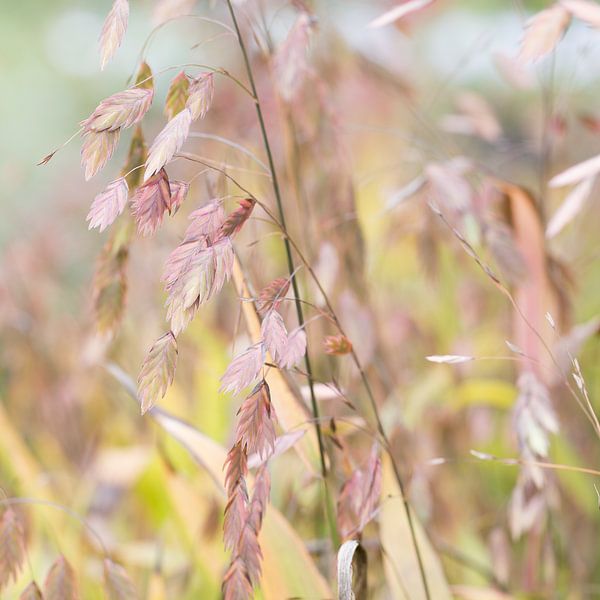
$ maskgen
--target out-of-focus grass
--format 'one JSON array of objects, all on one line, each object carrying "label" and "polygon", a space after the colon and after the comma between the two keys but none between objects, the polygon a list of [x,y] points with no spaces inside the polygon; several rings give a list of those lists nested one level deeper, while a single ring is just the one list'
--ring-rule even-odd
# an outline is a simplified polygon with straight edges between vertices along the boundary
[{"label": "out-of-focus grass", "polygon": [[[8,494],[56,501],[82,515],[100,534],[109,551],[127,566],[145,597],[166,584],[168,594],[152,598],[216,598],[227,559],[221,545],[221,496],[211,479],[180,445],[147,418],[118,384],[96,365],[101,356],[134,377],[151,342],[166,329],[159,275],[166,256],[182,237],[186,213],[206,199],[206,188],[199,179],[183,211],[152,240],[135,241],[124,329],[109,347],[95,337],[90,315],[90,283],[94,258],[105,236],[86,231],[85,215],[91,200],[123,164],[126,142],[103,173],[85,185],[79,163],[79,141],[75,140],[45,166],[34,165],[75,131],[101,98],[124,88],[151,25],[149,4],[132,2],[132,24],[118,57],[103,74],[98,71],[95,41],[108,3],[93,1],[7,2],[0,21],[1,114],[0,185],[4,217],[0,220],[0,244],[5,247],[0,331],[0,487]],[[456,368],[423,360],[428,353],[510,357],[503,341],[512,337],[510,307],[453,237],[436,222],[432,233],[437,269],[432,278],[423,259],[422,234],[429,214],[424,202],[415,199],[392,210],[385,209],[389,194],[418,174],[424,162],[447,158],[448,152],[472,155],[505,178],[539,189],[540,89],[516,93],[492,70],[489,54],[495,49],[516,48],[523,17],[507,2],[447,2],[412,38],[399,31],[368,33],[363,24],[379,12],[363,2],[318,2],[324,46],[339,44],[340,52],[321,52],[318,67],[331,68],[334,113],[342,124],[340,138],[348,148],[357,222],[365,241],[364,265],[368,292],[356,302],[346,319],[360,351],[372,332],[359,310],[367,304],[379,340],[368,373],[378,382],[380,409],[411,477],[410,500],[433,535],[434,546],[456,548],[493,567],[494,552],[489,545],[490,532],[505,529],[506,506],[517,477],[516,468],[475,460],[468,454],[472,448],[498,456],[514,456],[517,452],[510,412],[517,392],[513,361],[482,360]],[[248,339],[238,300],[232,288],[207,306],[180,339],[180,361],[174,385],[160,404],[225,447],[230,443],[238,401],[218,392],[218,378]],[[577,124],[578,113],[593,110],[599,82],[592,69],[597,51],[595,34],[578,24],[568,35],[557,54],[557,104],[570,125],[566,137],[557,143],[552,172],[595,154],[597,136]],[[553,512],[556,581],[561,590],[571,582],[597,584],[598,561],[593,552],[599,526],[591,478],[564,472],[557,476],[563,509]],[[101,598],[99,557],[102,552],[77,521],[45,506],[26,509],[30,565],[6,598],[14,598],[32,576],[40,580],[59,550],[69,556],[83,582],[83,598]],[[333,586],[326,526],[314,477],[291,451],[273,461],[273,503],[292,524]],[[596,228],[599,207],[592,201],[585,216],[570,225],[552,247],[569,265],[578,283],[572,292],[575,324],[597,315],[600,280]],[[208,34],[204,25],[192,21],[171,24],[159,33],[147,57],[155,72],[181,62],[222,63],[237,72],[240,58],[227,39],[194,51],[190,47]],[[460,88],[476,89],[494,106],[508,143],[495,147],[461,136],[445,136],[441,142],[428,131],[451,106]],[[597,442],[569,395],[557,393],[558,410],[564,427],[552,443],[551,460],[572,465],[596,466]],[[252,220],[239,246],[255,288],[286,272],[280,239]],[[246,106],[221,80],[217,84],[216,115],[205,130],[240,137],[242,142],[260,152],[251,105]],[[315,321],[311,341],[319,378],[329,382],[333,373],[361,409],[368,406],[356,374],[344,357],[335,362],[321,354],[322,321]],[[338,210],[332,196],[311,197],[315,231],[303,231],[301,219],[291,226],[312,257],[319,255],[315,235],[337,236],[341,228],[331,214]],[[594,405],[600,391],[597,335],[585,347],[580,359]],[[373,597],[386,597],[375,524],[364,535],[375,576],[371,578]],[[482,584],[482,576],[446,555],[442,561],[451,583]],[[147,126],[148,139],[157,133],[168,80],[177,69],[157,77],[157,96]],[[362,53],[373,64],[384,65],[395,84],[384,83],[354,66]],[[338,424],[350,450],[365,448],[370,440]],[[342,306],[345,282],[360,279],[357,273],[342,273],[334,291],[336,305]],[[516,572],[524,556],[524,543],[515,543],[510,557]],[[328,175],[306,183],[311,191],[330,190]],[[321,401],[324,416],[343,412],[335,399]],[[261,195],[268,197],[268,184],[257,176],[246,178]],[[410,81],[416,101],[399,92],[395,78]],[[333,465],[336,475],[352,468],[341,454]],[[565,193],[551,192],[548,211],[560,203]],[[277,139],[278,163],[285,171],[284,144]],[[193,169],[177,164],[172,169],[189,179]],[[284,31],[286,21],[273,19],[274,32]],[[524,2],[526,10],[538,10],[545,2]],[[438,466],[427,462],[435,456],[449,459]],[[548,66],[540,68],[541,81],[547,81]],[[364,427],[367,409],[355,421]],[[353,222],[355,215],[332,215]]]}]

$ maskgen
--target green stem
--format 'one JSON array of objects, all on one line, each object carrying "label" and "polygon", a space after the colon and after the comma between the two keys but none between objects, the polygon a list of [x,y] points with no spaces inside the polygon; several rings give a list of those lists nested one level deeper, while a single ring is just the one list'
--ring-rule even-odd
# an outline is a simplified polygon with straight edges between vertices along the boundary
[{"label": "green stem", "polygon": [[[427,577],[415,530],[414,523],[403,480],[396,461],[393,455],[391,446],[383,425],[371,386],[365,371],[355,350],[352,347],[351,356],[359,373],[370,402],[377,428],[390,460],[398,486],[402,496],[404,508],[411,535],[411,540],[417,560],[425,594],[427,600],[431,600]],[[309,273],[323,297],[326,306],[329,311],[330,315],[338,330],[346,338],[347,336],[335,312],[332,304],[325,290],[322,286],[313,268],[304,256],[295,242],[288,236],[282,226],[282,233],[286,236],[286,240],[291,244]]]},{"label": "green stem", "polygon": [[[281,193],[277,176],[272,152],[266,128],[262,110],[249,58],[231,1],[227,0],[228,7],[243,57],[250,86],[255,102],[257,116],[272,178],[272,185],[283,230],[287,230]],[[312,413],[315,420],[315,426],[319,449],[321,473],[326,487],[327,468],[325,458],[325,451],[322,431],[319,419],[320,416],[312,379],[312,368],[309,355],[308,345],[304,358],[306,370],[311,376],[308,380]],[[287,263],[296,302],[295,303],[297,316],[300,328],[304,326],[304,317],[297,280],[295,276],[295,267],[290,243],[287,235],[284,240]],[[330,516],[330,499],[328,490],[326,489],[327,512]],[[335,527],[331,532],[335,535]]]},{"label": "green stem", "polygon": [[[367,376],[354,349],[350,354],[358,370],[370,402],[384,449],[390,458],[396,480],[402,496],[405,511],[411,534],[411,539],[419,567],[425,593],[428,600],[430,596],[427,578],[414,527],[414,522],[406,494],[402,477],[392,452],[391,445],[383,427],[378,408]],[[340,334],[347,336],[328,296],[312,266],[303,254],[298,245],[264,203],[257,199],[255,195],[243,186],[226,171],[212,166],[195,156],[187,153],[180,153],[179,156],[210,167],[221,173],[243,192],[254,199],[271,220],[281,231],[288,245],[292,246],[322,295],[329,312],[329,316],[337,328]],[[332,505],[327,485],[325,480],[326,509],[330,515]],[[333,523],[333,519],[330,517],[330,526],[333,533],[334,543],[337,536]],[[306,375],[310,385],[314,382],[314,378],[307,370]],[[295,297],[295,303],[303,303],[302,299]]]}]

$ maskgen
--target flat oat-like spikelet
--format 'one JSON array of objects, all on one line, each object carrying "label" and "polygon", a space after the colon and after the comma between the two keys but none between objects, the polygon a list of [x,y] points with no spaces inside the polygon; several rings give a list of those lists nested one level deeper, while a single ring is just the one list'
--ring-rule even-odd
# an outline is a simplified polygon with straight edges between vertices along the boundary
[{"label": "flat oat-like spikelet", "polygon": [[45,600],[80,600],[77,583],[74,570],[62,554],[53,564],[50,569],[45,580],[43,596]]},{"label": "flat oat-like spikelet", "polygon": [[237,558],[233,560],[224,576],[222,588],[223,596],[223,600],[244,600],[252,598],[252,584],[246,568],[241,558]]},{"label": "flat oat-like spikelet", "polygon": [[337,518],[339,531],[343,538],[350,538],[361,532],[373,517],[377,509],[381,492],[382,468],[378,445],[374,444],[366,464],[353,472],[351,477],[344,484],[340,492],[337,504]]},{"label": "flat oat-like spikelet", "polygon": [[561,4],[555,4],[533,16],[528,22],[518,58],[519,62],[526,63],[538,60],[553,51],[555,47],[562,37],[570,21],[570,14]]},{"label": "flat oat-like spikelet", "polygon": [[249,499],[246,485],[247,461],[248,451],[255,451],[268,457],[273,453],[275,436],[274,427],[275,414],[272,410],[268,385],[263,379],[246,399],[238,411],[239,421],[236,430],[236,442],[228,454],[225,466],[225,484],[228,500],[225,511],[224,530],[225,547],[233,552],[230,565],[224,577],[222,589],[224,599],[242,600],[251,598],[253,585],[257,584],[260,578],[262,555],[258,537],[270,496],[270,476],[265,462],[257,469],[252,497]]},{"label": "flat oat-like spikelet", "polygon": [[189,184],[183,181],[175,180],[170,182],[170,188],[171,194],[168,209],[170,214],[173,215],[178,211],[188,194],[189,190]]},{"label": "flat oat-like spikelet", "polygon": [[103,562],[103,567],[105,587],[109,600],[137,600],[139,597],[134,585],[126,571],[122,566],[106,558]]},{"label": "flat oat-like spikelet", "polygon": [[287,293],[290,285],[290,278],[277,278],[272,281],[260,291],[257,304],[257,310],[261,313],[266,313],[272,308],[277,310]]},{"label": "flat oat-like spikelet", "polygon": [[178,351],[176,338],[171,331],[162,336],[153,344],[144,361],[138,380],[138,392],[140,397],[142,414],[152,407],[156,401],[162,398],[173,381],[177,362]]},{"label": "flat oat-like spikelet", "polygon": [[241,443],[236,443],[228,453],[224,466],[225,474],[225,488],[228,496],[232,496],[236,487],[243,481],[244,481],[248,471],[247,460],[247,456],[243,449]]},{"label": "flat oat-like spikelet", "polygon": [[136,222],[139,234],[146,236],[154,234],[162,222],[164,214],[169,208],[171,204],[171,192],[169,180],[165,170],[162,169],[137,188],[132,201],[132,212]]},{"label": "flat oat-like spikelet", "polygon": [[13,509],[9,508],[4,511],[0,523],[0,591],[12,580],[16,580],[22,566],[25,557],[24,538],[22,526],[16,513]]},{"label": "flat oat-like spikelet", "polygon": [[291,332],[288,336],[285,346],[280,354],[278,362],[278,366],[285,369],[293,368],[304,356],[306,352],[307,342],[306,334],[303,328],[299,327]]},{"label": "flat oat-like spikelet", "polygon": [[94,111],[81,125],[88,131],[114,131],[118,129],[131,127],[140,121],[149,109],[155,92],[151,88],[135,87],[114,94],[103,100]]},{"label": "flat oat-like spikelet", "polygon": [[137,88],[142,88],[152,90],[154,89],[154,84],[152,71],[150,67],[146,62],[142,62],[139,67],[136,75],[135,86]]},{"label": "flat oat-like spikelet", "polygon": [[229,451],[224,467],[225,471],[225,485],[228,499],[224,513],[224,521],[223,528],[225,549],[234,550],[238,542],[248,514],[248,495],[245,478],[247,474],[247,454],[239,441]]},{"label": "flat oat-like spikelet", "polygon": [[258,470],[256,474],[251,503],[250,514],[251,524],[255,531],[259,532],[269,502],[271,483],[269,471],[265,462]]},{"label": "flat oat-like spikelet", "polygon": [[205,237],[200,237],[202,238],[185,240],[170,253],[165,263],[162,277],[162,281],[165,282],[165,287],[168,292],[174,289],[191,268],[195,255],[204,251],[208,248],[207,242]]},{"label": "flat oat-like spikelet", "polygon": [[141,125],[138,125],[134,131],[131,140],[128,153],[127,161],[122,169],[121,174],[126,180],[130,191],[133,191],[140,185],[142,173],[141,168],[145,163],[147,156],[147,150]]},{"label": "flat oat-like spikelet", "polygon": [[343,335],[338,335],[334,336],[327,336],[324,341],[325,354],[340,356],[351,353],[353,348],[351,341]]},{"label": "flat oat-like spikelet", "polygon": [[188,91],[190,86],[190,83],[188,77],[183,70],[172,80],[167,93],[164,109],[165,116],[170,120],[172,119],[185,108],[189,95]]},{"label": "flat oat-like spikelet", "polygon": [[233,488],[226,505],[224,511],[223,532],[224,546],[226,550],[231,550],[235,549],[240,537],[242,530],[246,523],[248,512],[247,503],[248,505],[248,497],[245,482],[242,480],[238,485]]},{"label": "flat oat-like spikelet", "polygon": [[288,341],[288,333],[281,315],[275,310],[271,310],[266,315],[262,322],[261,329],[262,340],[267,350],[276,361],[284,354]]},{"label": "flat oat-like spikelet", "polygon": [[198,306],[207,301],[221,290],[225,282],[230,279],[233,267],[234,253],[230,238],[225,238],[210,246],[206,246],[206,238],[196,241],[185,241],[172,253],[167,262],[162,280],[166,281],[169,294],[166,304],[168,308],[167,317],[171,322],[171,329],[176,335],[188,324],[190,315],[188,311],[193,308],[194,312]]},{"label": "flat oat-like spikelet", "polygon": [[230,237],[238,233],[250,216],[255,205],[256,201],[253,199],[248,198],[240,200],[238,208],[231,212],[227,217],[220,230],[220,235],[224,237]]},{"label": "flat oat-like spikelet", "polygon": [[205,236],[212,242],[216,241],[216,234],[220,229],[224,221],[225,217],[224,211],[220,200],[214,200],[195,210],[188,217],[191,222],[186,231],[184,238],[185,240],[198,239]]},{"label": "flat oat-like spikelet", "polygon": [[308,49],[312,27],[312,17],[306,12],[301,12],[287,37],[277,50],[273,62],[273,70],[279,92],[286,101],[292,100],[300,88],[309,68],[307,59]]},{"label": "flat oat-like spikelet", "polygon": [[188,136],[192,119],[192,113],[187,107],[172,118],[154,140],[150,148],[144,178],[146,180],[162,169],[173,157],[181,148]]},{"label": "flat oat-like spikelet", "polygon": [[263,366],[265,355],[263,343],[259,343],[251,346],[243,352],[235,357],[222,377],[220,391],[227,392],[238,393],[257,379]]},{"label": "flat oat-like spikelet", "polygon": [[189,92],[186,106],[190,111],[193,119],[204,118],[211,106],[214,94],[214,75],[210,72],[200,74],[198,77],[193,79],[189,86]]},{"label": "flat oat-like spikelet", "polygon": [[123,221],[114,228],[109,239],[102,249],[98,259],[93,281],[93,303],[95,322],[98,332],[102,334],[111,334],[116,331],[121,321],[124,311],[127,292],[127,279],[126,272],[129,255],[129,248],[132,232],[132,223],[128,221]]},{"label": "flat oat-like spikelet", "polygon": [[32,581],[23,591],[19,597],[19,600],[43,600],[42,592],[36,582]]},{"label": "flat oat-like spikelet", "polygon": [[121,44],[125,35],[127,29],[129,14],[129,5],[128,0],[115,0],[111,9],[105,20],[101,33],[99,41],[101,60],[101,69],[103,70]]},{"label": "flat oat-like spikelet", "polygon": [[244,401],[238,411],[238,423],[236,429],[236,439],[242,446],[247,454],[257,453],[261,458],[273,453],[276,436],[275,427],[275,415],[270,396],[269,385],[263,380],[258,384]]},{"label": "flat oat-like spikelet", "polygon": [[100,170],[104,167],[114,152],[118,144],[120,136],[120,130],[111,131],[107,130],[98,132],[89,130],[84,132],[81,154],[81,163],[84,168],[86,181],[90,179]]},{"label": "flat oat-like spikelet", "polygon": [[125,178],[123,177],[109,183],[107,187],[99,194],[95,198],[91,206],[87,219],[90,229],[98,227],[101,232],[111,225],[115,220],[123,211],[127,203],[129,187]]}]

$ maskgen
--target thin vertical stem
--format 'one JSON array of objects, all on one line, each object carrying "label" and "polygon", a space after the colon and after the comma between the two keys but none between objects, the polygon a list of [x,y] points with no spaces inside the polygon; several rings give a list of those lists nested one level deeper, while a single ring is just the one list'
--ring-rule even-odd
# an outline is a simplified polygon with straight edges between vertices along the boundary
[{"label": "thin vertical stem", "polygon": [[[227,0],[227,3],[243,57],[250,86],[255,102],[256,110],[263,141],[268,160],[269,169],[271,173],[272,184],[279,214],[279,218],[283,229],[286,230],[285,214],[279,184],[259,98],[249,58],[231,1]],[[322,430],[319,420],[319,411],[312,379],[312,369],[308,348],[305,357],[306,372],[310,375],[308,380],[312,409],[318,441],[322,476],[326,478],[327,470],[325,459],[325,453]],[[284,242],[288,267],[294,293],[297,316],[300,327],[304,326],[304,318],[298,285],[295,275],[295,267],[290,244],[288,238],[284,236]]]},{"label": "thin vertical stem", "polygon": [[[271,149],[267,133],[250,62],[231,1],[227,0],[229,10],[243,56],[250,85],[255,101],[258,119],[272,177],[273,190],[275,195],[282,229],[286,234],[284,240],[289,272],[292,279],[296,309],[300,326],[304,325],[304,319],[297,282],[294,275],[295,271],[291,248],[290,240],[288,236],[282,199]],[[402,478],[395,461],[391,457],[394,473],[400,489],[409,526],[426,598],[430,600],[430,593],[424,566],[416,537],[416,533]],[[313,379],[308,347],[305,356],[305,362],[311,398],[311,403],[319,445],[321,461],[321,468],[325,483],[327,505],[326,509],[329,511],[330,502],[328,488],[325,478],[327,473],[324,455],[324,448],[318,408],[314,391]],[[387,447],[388,452],[391,456],[391,450],[388,439],[382,424],[374,397],[365,373],[361,366],[357,356],[353,350],[353,358],[359,370],[373,409],[379,431]]]},{"label": "thin vertical stem", "polygon": [[[359,373],[370,402],[376,423],[377,429],[385,446],[386,451],[389,457],[402,498],[405,512],[411,535],[411,540],[417,560],[424,590],[427,600],[431,599],[425,568],[416,535],[415,527],[402,476],[393,455],[391,445],[382,423],[379,412],[372,389],[365,371],[353,346],[351,356]],[[327,294],[312,267],[305,258],[296,244],[290,240],[300,259],[307,269],[322,295],[329,313],[340,333],[347,337],[342,325],[335,312]]]}]

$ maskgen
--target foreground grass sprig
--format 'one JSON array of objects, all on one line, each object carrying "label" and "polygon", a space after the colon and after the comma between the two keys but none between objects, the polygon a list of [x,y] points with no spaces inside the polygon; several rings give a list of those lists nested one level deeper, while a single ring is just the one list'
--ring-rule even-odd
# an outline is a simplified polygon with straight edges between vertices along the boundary
[{"label": "foreground grass sprig", "polygon": [[[223,580],[223,595],[225,600],[237,600],[251,597],[253,585],[258,584],[261,571],[262,554],[258,538],[270,493],[270,478],[267,461],[274,451],[276,434],[274,428],[276,417],[271,401],[269,385],[263,380],[253,390],[243,403],[238,412],[238,423],[236,427],[235,443],[228,454],[225,466],[225,485],[228,501],[225,509],[224,530],[225,547],[232,552],[231,562]],[[264,461],[256,472],[252,497],[248,493],[246,481],[248,471],[248,456],[255,454]]]},{"label": "foreground grass sprig", "polygon": [[[284,207],[271,147],[268,136],[252,68],[243,37],[241,33],[234,9],[231,1],[227,0],[228,7],[243,57],[251,91],[255,102],[257,116],[271,174],[271,179],[282,228],[286,231],[286,224]],[[295,297],[300,299],[299,287],[294,275],[295,267],[290,244],[287,237],[284,240],[287,262]],[[325,479],[327,473],[323,435],[318,420],[315,425],[318,440],[322,474]],[[311,408],[315,419],[319,419],[319,410],[312,382],[309,381],[309,385],[311,401]],[[300,302],[296,302],[296,311],[300,328],[304,325],[303,309]],[[304,357],[307,372],[313,374],[308,348]]]},{"label": "foreground grass sprig", "polygon": [[[272,184],[279,214],[280,223],[283,234],[289,273],[292,278],[292,285],[296,299],[300,298],[299,290],[296,278],[292,276],[295,270],[290,240],[287,230],[283,202],[266,127],[250,61],[231,1],[227,0],[228,7],[237,35],[251,89],[255,99],[257,116],[272,178]],[[395,476],[403,497],[404,506],[411,533],[412,542],[418,563],[426,598],[431,598],[425,570],[417,539],[412,516],[406,495],[404,483],[395,460],[391,457]],[[305,363],[311,400],[311,406],[318,438],[322,473],[325,479],[327,474],[323,436],[319,419],[319,412],[314,389],[312,368],[307,347],[305,357]],[[382,423],[374,396],[365,372],[361,365],[355,350],[351,348],[351,353],[353,360],[359,371],[369,398],[377,424],[377,428],[391,456],[390,445]],[[304,323],[302,304],[297,300],[296,308],[298,318],[301,328]],[[336,322],[341,334],[345,336],[340,324],[336,317]],[[331,305],[327,305],[334,315]],[[324,295],[324,290],[320,286],[320,290]],[[326,494],[328,495],[326,482],[325,484]]]},{"label": "foreground grass sprig", "polygon": [[[3,515],[0,519],[0,592],[12,578],[16,580],[25,560],[26,552],[26,542],[23,526],[13,507],[18,506],[47,507],[62,512],[80,525],[95,543],[104,557],[102,563],[105,590],[110,600],[136,600],[139,596],[126,570],[112,559],[100,534],[84,517],[71,508],[51,501],[24,497],[8,497],[0,500],[0,511]],[[43,595],[37,583],[33,580],[20,595],[21,600],[80,600],[79,587],[75,571],[65,556],[61,553],[50,566],[43,585]]]},{"label": "foreground grass sprig", "polygon": [[[244,61],[255,105],[258,120],[271,174],[271,181],[282,225],[286,229],[285,214],[282,198],[268,135],[250,61],[246,48],[231,1],[227,0],[227,5],[230,13]],[[315,428],[318,442],[321,472],[323,479],[325,511],[328,520],[331,537],[336,545],[338,538],[333,513],[333,508],[327,481],[327,466],[323,434],[319,420],[319,409],[311,376],[308,381],[310,396],[311,408],[315,421]],[[304,319],[297,280],[294,275],[295,267],[290,245],[288,239],[284,237],[284,243],[289,272],[296,301],[295,305],[300,329],[304,327]],[[305,366],[308,373],[312,375],[312,368],[308,347],[306,347],[304,357]]]},{"label": "foreground grass sprig", "polygon": [[[467,403],[483,404],[478,398],[487,396],[506,407],[513,401],[516,381],[520,391],[510,431],[515,432],[520,448],[520,477],[528,472],[527,489],[519,488],[525,501],[531,496],[531,481],[540,489],[548,476],[548,491],[579,492],[583,504],[587,490],[571,490],[543,464],[564,441],[566,452],[587,449],[590,433],[580,428],[582,440],[567,439],[572,414],[563,402],[557,414],[564,423],[561,435],[551,406],[560,406],[553,396],[563,391],[542,346],[547,349],[557,342],[556,359],[597,434],[599,428],[593,401],[594,387],[587,388],[588,366],[574,359],[585,340],[580,333],[575,341],[562,334],[567,330],[567,262],[556,260],[549,250],[562,251],[561,240],[551,249],[548,232],[557,235],[573,215],[578,213],[585,194],[591,193],[597,165],[587,163],[583,189],[567,200],[567,215],[560,213],[544,235],[544,219],[512,198],[504,183],[510,176],[525,176],[527,165],[512,174],[503,157],[514,159],[512,151],[535,147],[506,137],[505,115],[470,89],[456,95],[456,113],[435,121],[443,93],[453,90],[447,81],[424,103],[395,74],[383,79],[373,61],[339,39],[335,51],[311,65],[308,41],[316,30],[318,5],[294,1],[294,9],[280,13],[269,2],[243,6],[234,0],[220,5],[234,21],[221,34],[237,39],[240,79],[212,66],[170,67],[154,74],[146,63],[137,64],[137,81],[128,89],[110,96],[84,121],[83,160],[87,177],[103,168],[121,138],[135,131],[128,161],[118,179],[109,175],[92,203],[88,221],[100,231],[110,228],[94,279],[94,344],[99,342],[91,363],[99,359],[98,352],[118,355],[116,361],[138,331],[129,322],[121,329],[130,270],[136,288],[130,309],[135,320],[140,313],[139,292],[150,298],[155,292],[146,268],[168,243],[162,278],[167,302],[167,323],[143,364],[137,393],[146,418],[126,420],[126,427],[145,427],[151,418],[159,422],[167,413],[157,406],[174,380],[177,351],[200,343],[200,369],[185,363],[166,402],[199,417],[202,429],[174,420],[164,430],[175,435],[212,477],[219,488],[212,501],[208,528],[201,547],[191,538],[189,561],[183,567],[204,579],[204,560],[195,561],[199,548],[219,551],[217,574],[201,583],[216,593],[222,582],[225,597],[247,599],[256,591],[268,598],[304,596],[293,578],[281,567],[288,559],[303,574],[314,569],[317,579],[333,578],[333,551],[339,546],[339,534],[355,547],[374,543],[382,550],[369,557],[375,573],[386,568],[386,591],[395,597],[450,598],[451,592],[437,554],[428,537],[437,541],[441,518],[463,519],[469,529],[475,506],[495,505],[495,491],[482,485],[455,511],[454,493],[465,489],[452,473],[438,472],[439,478],[415,468],[411,498],[418,498],[431,535],[424,535],[403,482],[409,482],[401,461],[408,455],[395,449],[392,440],[404,442],[395,391],[402,388],[408,427],[414,426],[413,450],[417,462],[423,450],[434,449],[442,455],[490,422],[509,425],[503,412],[477,405],[477,420],[460,412]],[[361,120],[370,124],[359,130],[387,130],[396,113],[382,109],[407,110],[400,102],[387,102],[389,82],[409,105],[425,104],[425,111],[407,108],[417,119],[419,133],[388,140],[396,156],[408,154],[390,167],[405,170],[411,166],[410,151],[423,152],[415,138],[427,132],[436,140],[435,149],[426,149],[437,161],[422,165],[422,174],[387,204],[386,219],[370,222],[380,194],[372,177],[361,178],[363,152],[378,148],[372,135],[360,133],[352,123]],[[549,500],[539,512],[543,518],[523,528],[524,545],[513,545],[510,556],[511,572],[498,578],[510,593],[520,594],[521,575],[541,581],[547,576],[539,557],[530,558],[541,546],[562,553],[560,528],[554,537],[545,525],[560,518]],[[511,299],[511,307],[494,298],[470,270],[458,272],[440,249],[447,234],[427,208],[427,201],[440,206],[440,216],[498,288]],[[185,516],[187,503],[202,513],[205,505],[187,490],[179,469],[179,457],[160,446],[166,466],[159,482],[173,500],[172,514]],[[423,294],[409,263],[398,266],[393,255],[402,243],[402,260],[411,255],[412,234],[429,275],[439,275],[447,292],[417,304]],[[54,373],[60,374],[68,351],[48,359],[50,375],[40,369],[38,390],[52,397],[58,411],[63,397],[81,392],[80,378],[67,387]],[[444,404],[418,402],[429,382],[420,376],[427,363],[421,360],[457,365],[451,374],[447,367],[437,367],[436,395],[456,391],[461,400]],[[232,401],[218,397],[216,389],[202,379],[216,370],[221,374],[222,390],[240,396],[232,403],[238,409],[228,450],[216,441],[227,436],[223,423]],[[236,339],[243,315],[250,341],[236,352],[227,369],[222,363],[225,344],[214,343],[211,334],[226,332]],[[36,304],[23,301],[9,318],[9,329],[29,343],[34,336],[12,322],[27,323],[20,315],[31,316],[32,331],[48,321],[44,316],[35,318]],[[533,43],[551,44],[539,55],[551,53],[568,26],[561,18],[548,39],[539,26],[530,26],[525,37],[530,50]],[[145,115],[159,73],[175,68],[164,105]],[[284,42],[275,45],[270,32],[271,17],[295,18]],[[46,336],[23,349],[11,344],[21,365],[38,361]],[[509,357],[476,356],[480,348],[500,345],[490,336],[514,340]],[[163,596],[189,593],[194,578],[168,578]],[[209,134],[193,119],[203,117],[213,101],[213,80],[219,81],[216,108],[207,117],[219,130]],[[148,154],[142,132],[153,116],[164,115]],[[477,532],[482,549],[491,527],[501,531],[509,549],[508,522],[503,518]],[[550,120],[558,105],[547,104],[543,123],[564,135],[568,119]],[[214,534],[218,515],[225,506],[223,539],[231,562],[222,563],[220,536]],[[279,257],[268,252],[276,236],[287,263],[282,271],[271,272]],[[473,339],[464,326],[473,324],[470,311],[487,320]],[[342,139],[349,133],[341,123],[348,118],[361,146],[349,146]],[[528,263],[540,268],[529,271],[535,281],[548,294],[528,293]],[[274,505],[269,505],[271,462],[277,456]],[[574,16],[573,7],[590,6],[588,0],[554,2]],[[454,135],[461,134],[460,149],[453,158],[444,151],[447,137],[454,147]],[[112,55],[122,40],[122,31],[107,37],[107,52]],[[546,186],[548,164],[540,178],[549,205],[560,199]],[[492,256],[499,278],[473,249],[481,247]],[[246,133],[248,122],[257,122],[258,153]],[[467,575],[457,568],[447,572],[458,590]],[[238,293],[215,298],[231,277]],[[164,549],[176,553],[182,541],[170,535]],[[240,322],[230,331],[234,312],[231,301],[239,304]],[[468,157],[469,134],[482,159]],[[7,387],[22,390],[19,376],[6,379]],[[220,74],[240,88],[221,90]],[[549,320],[553,333],[540,318],[545,310],[557,317]],[[303,541],[299,533],[317,533],[315,544]],[[201,185],[190,185],[208,172],[205,197]],[[213,298],[213,309],[196,318],[204,304]],[[371,36],[394,34],[391,28],[369,31]],[[508,495],[514,483],[503,479],[501,492]],[[526,159],[537,164],[550,148]],[[371,123],[372,108],[386,123]],[[511,335],[504,330],[509,315],[515,328]],[[503,171],[502,182],[492,181],[492,171]],[[112,571],[116,589],[121,588],[118,569]],[[127,0],[113,0],[113,8],[123,9]],[[191,217],[168,223],[180,211]],[[185,173],[186,181],[175,181],[170,174]],[[272,540],[271,535],[287,530],[290,535]],[[73,554],[65,535],[64,556]],[[355,102],[356,97],[374,100],[373,105]],[[560,82],[557,77],[548,93],[554,95]],[[585,128],[600,130],[600,118]],[[333,597],[329,590],[309,597]],[[488,440],[499,451],[501,439]],[[255,57],[252,43],[265,53]],[[143,58],[156,30],[146,40]],[[189,381],[202,382],[200,393]],[[402,348],[401,356],[393,356],[392,348]],[[379,243],[371,244],[375,226]],[[265,79],[272,92],[262,93]],[[288,556],[298,548],[302,558]],[[528,513],[526,502],[516,512]]]}]

